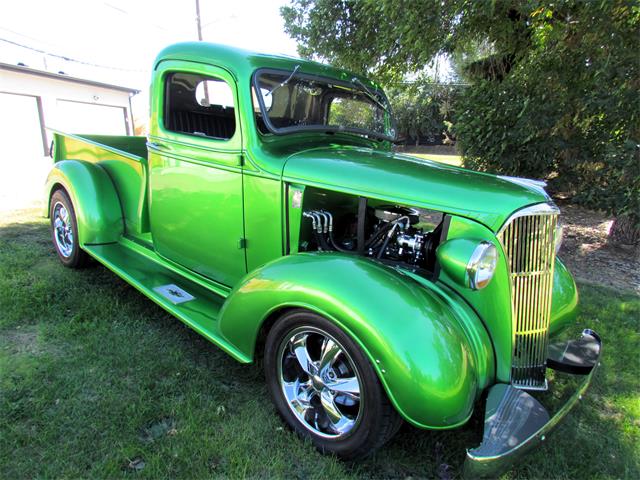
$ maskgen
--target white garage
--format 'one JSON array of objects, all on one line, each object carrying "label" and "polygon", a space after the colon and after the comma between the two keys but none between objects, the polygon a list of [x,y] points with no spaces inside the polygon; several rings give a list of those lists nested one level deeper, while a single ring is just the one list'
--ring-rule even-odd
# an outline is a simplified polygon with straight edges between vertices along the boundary
[{"label": "white garage", "polygon": [[134,131],[130,99],[139,90],[19,66],[0,63],[0,211],[28,206],[40,200],[43,185],[52,163],[48,156],[51,134],[47,129],[51,128],[69,133],[131,135]]}]

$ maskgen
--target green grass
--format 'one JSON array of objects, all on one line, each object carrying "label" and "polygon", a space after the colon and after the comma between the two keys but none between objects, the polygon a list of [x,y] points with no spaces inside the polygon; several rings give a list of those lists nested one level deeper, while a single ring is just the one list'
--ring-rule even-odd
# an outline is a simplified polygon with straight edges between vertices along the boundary
[{"label": "green grass", "polygon": [[462,157],[458,155],[432,154],[408,153],[405,154],[409,155],[414,156],[419,158],[433,160],[442,163],[455,166],[462,166]]},{"label": "green grass", "polygon": [[[321,455],[285,428],[270,403],[259,366],[241,366],[99,265],[78,272],[61,267],[53,252],[45,220],[32,213],[9,216],[0,227],[0,475],[1,479],[79,477],[202,478],[206,477],[361,478],[378,477],[457,478],[466,448],[480,441],[481,421],[477,416],[464,428],[446,432],[421,431],[405,425],[391,443],[367,460],[351,464]],[[603,288],[581,285],[582,314],[579,323],[598,329],[605,341],[603,366],[584,400],[545,443],[504,478],[639,478],[640,413],[638,372],[640,297]],[[576,323],[573,334],[581,329]]]}]

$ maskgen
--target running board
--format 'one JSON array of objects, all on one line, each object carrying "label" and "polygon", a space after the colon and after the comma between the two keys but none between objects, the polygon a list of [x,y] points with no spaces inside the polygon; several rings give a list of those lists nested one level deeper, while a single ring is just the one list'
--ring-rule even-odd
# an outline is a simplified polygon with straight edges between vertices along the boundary
[{"label": "running board", "polygon": [[219,330],[218,317],[225,299],[223,290],[216,285],[205,285],[201,279],[193,280],[179,273],[176,267],[165,261],[154,252],[124,239],[119,243],[96,245],[86,245],[82,248],[93,257],[164,309],[179,319],[188,326],[218,346],[241,363],[249,363],[253,360],[224,340]]}]

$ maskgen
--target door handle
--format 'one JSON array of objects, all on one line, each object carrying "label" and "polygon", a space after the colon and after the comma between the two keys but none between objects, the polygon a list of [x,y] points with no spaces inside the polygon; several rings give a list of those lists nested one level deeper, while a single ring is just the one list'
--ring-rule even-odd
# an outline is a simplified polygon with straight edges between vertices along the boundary
[{"label": "door handle", "polygon": [[166,145],[161,143],[153,142],[147,142],[147,147],[152,149],[161,150],[170,150],[170,148]]}]

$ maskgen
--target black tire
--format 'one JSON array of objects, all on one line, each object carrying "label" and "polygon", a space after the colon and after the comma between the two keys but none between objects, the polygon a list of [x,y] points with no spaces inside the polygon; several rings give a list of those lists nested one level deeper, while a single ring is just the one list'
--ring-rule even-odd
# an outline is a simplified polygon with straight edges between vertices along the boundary
[{"label": "black tire", "polygon": [[[49,207],[51,225],[52,241],[58,257],[64,266],[71,268],[81,268],[87,265],[89,259],[88,254],[79,247],[77,223],[74,207],[67,193],[62,189],[58,189],[52,194]],[[60,214],[61,206],[66,212],[66,217],[63,222],[66,226],[66,230],[60,227],[61,224],[55,222],[64,220]],[[60,232],[67,231],[66,235]]]},{"label": "black tire", "polygon": [[[402,420],[390,402],[369,360],[356,343],[339,328],[325,318],[310,311],[297,309],[288,312],[278,319],[269,332],[265,341],[264,364],[267,385],[278,412],[288,425],[302,438],[308,438],[319,451],[336,455],[346,460],[361,458],[371,454],[389,440],[401,426]],[[329,423],[329,416],[322,420],[323,406],[319,405],[305,413],[302,419],[295,414],[284,392],[283,382],[287,381],[287,370],[292,371],[287,362],[292,362],[297,374],[309,384],[314,384],[312,376],[304,372],[296,355],[292,353],[293,339],[305,335],[305,351],[311,352],[313,345],[307,346],[313,342],[312,336],[333,340],[342,350],[335,356],[333,365],[341,363],[338,375],[332,369],[333,380],[342,380],[341,375],[358,378],[359,396],[357,414],[353,414],[354,424],[349,430],[334,437],[326,437],[335,424]],[[315,395],[317,405],[322,397],[315,386],[309,386],[307,392],[312,390],[311,399]],[[333,398],[341,410],[354,407],[344,406],[336,401],[341,398],[339,393]],[[321,365],[322,348],[316,346],[314,351],[319,352],[317,364]],[[353,365],[353,371],[344,365]],[[328,430],[320,431],[325,424]],[[330,390],[332,395],[336,395],[336,391]],[[308,355],[311,360],[315,355]],[[320,372],[314,378],[319,378]]]}]

